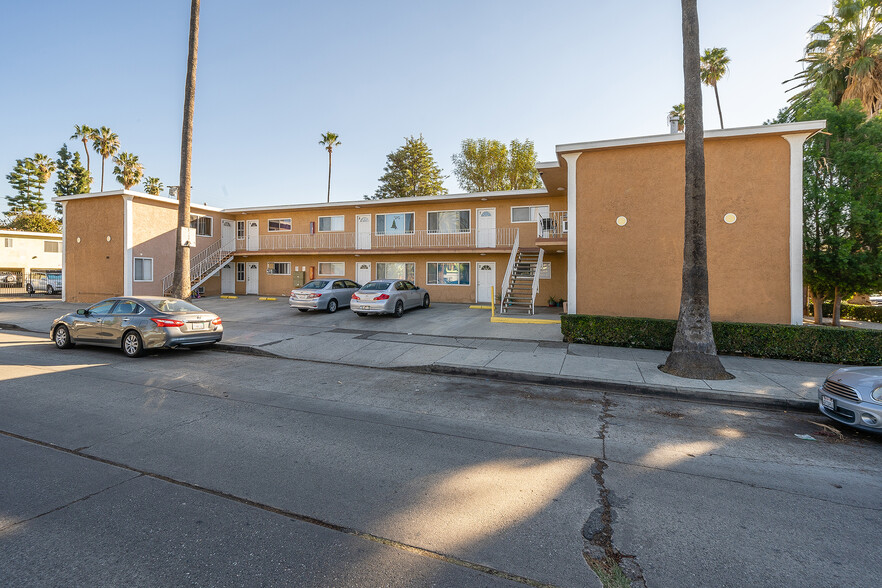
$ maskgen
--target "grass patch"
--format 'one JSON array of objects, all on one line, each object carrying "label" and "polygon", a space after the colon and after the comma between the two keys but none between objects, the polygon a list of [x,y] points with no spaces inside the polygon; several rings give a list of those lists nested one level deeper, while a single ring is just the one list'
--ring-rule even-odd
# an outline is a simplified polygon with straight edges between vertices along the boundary
[{"label": "grass patch", "polygon": [[601,582],[604,588],[630,588],[631,582],[622,569],[616,560],[608,557],[601,560],[597,560],[586,557],[589,565]]}]

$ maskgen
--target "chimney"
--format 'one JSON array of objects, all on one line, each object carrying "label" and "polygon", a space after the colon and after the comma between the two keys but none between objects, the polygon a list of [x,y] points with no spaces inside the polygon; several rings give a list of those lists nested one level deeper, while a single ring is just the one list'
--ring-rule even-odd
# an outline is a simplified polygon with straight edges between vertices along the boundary
[{"label": "chimney", "polygon": [[677,134],[679,125],[679,117],[673,114],[669,114],[667,119],[669,126],[669,132],[672,134]]}]

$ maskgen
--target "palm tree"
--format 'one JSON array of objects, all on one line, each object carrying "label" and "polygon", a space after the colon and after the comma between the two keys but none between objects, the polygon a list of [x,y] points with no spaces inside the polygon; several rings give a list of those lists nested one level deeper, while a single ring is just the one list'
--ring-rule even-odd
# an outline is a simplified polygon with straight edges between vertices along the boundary
[{"label": "palm tree", "polygon": [[721,127],[724,128],[717,85],[720,79],[727,73],[730,60],[726,53],[726,48],[716,48],[706,49],[700,60],[700,74],[701,80],[705,85],[712,86],[714,90],[717,104]]},{"label": "palm tree", "polygon": [[95,129],[86,125],[75,125],[75,132],[69,139],[77,139],[82,141],[84,145],[84,149],[87,160],[87,172],[90,171],[90,159],[88,147],[88,141],[93,139],[96,132]]},{"label": "palm tree", "polygon": [[699,379],[731,379],[724,369],[717,355],[712,329],[709,306],[706,230],[706,195],[699,43],[699,28],[696,0],[682,0],[684,72],[686,115],[690,122],[685,129],[685,197],[684,258],[680,307],[676,333],[671,352],[661,370],[676,376]]},{"label": "palm tree", "polygon": [[678,118],[678,125],[677,132],[683,132],[685,128],[685,104],[681,103],[673,106],[670,112],[669,111],[669,116],[674,116]]},{"label": "palm tree", "polygon": [[104,171],[106,159],[116,154],[120,147],[118,135],[112,132],[108,127],[103,126],[99,129],[94,131],[90,138],[93,140],[93,147],[102,157],[101,190],[103,192]]},{"label": "palm tree", "polygon": [[152,177],[148,176],[143,179],[144,189],[145,187],[145,193],[152,195],[157,196],[161,193],[164,186],[158,177]]},{"label": "palm tree", "polygon": [[[182,128],[180,179],[178,193],[178,226],[182,229],[190,227],[190,204],[192,145],[196,73],[198,46],[200,0],[191,0],[191,12],[188,49],[188,56]],[[181,298],[189,298],[191,294],[190,263],[190,248],[184,247],[180,235],[176,242],[174,278],[172,287],[174,296]]]},{"label": "palm tree", "polygon": [[138,156],[126,152],[122,152],[112,160],[116,164],[113,171],[118,182],[127,190],[140,182],[143,175],[143,165],[139,163]]},{"label": "palm tree", "polygon": [[333,148],[340,145],[339,136],[335,133],[330,131],[322,134],[322,138],[319,142],[320,145],[323,145],[328,152],[329,156],[329,164],[328,185],[327,202],[330,202],[330,191],[331,169],[331,160]]},{"label": "palm tree", "polygon": [[36,189],[38,196],[42,196],[42,191],[43,187],[49,180],[52,174],[56,169],[57,165],[54,160],[44,154],[37,153],[31,158],[30,158],[35,168],[38,181],[39,182]]}]

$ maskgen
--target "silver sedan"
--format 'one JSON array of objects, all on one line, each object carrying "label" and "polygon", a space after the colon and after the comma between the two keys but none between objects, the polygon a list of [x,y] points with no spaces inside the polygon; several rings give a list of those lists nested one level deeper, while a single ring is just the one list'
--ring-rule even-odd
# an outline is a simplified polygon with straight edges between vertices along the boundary
[{"label": "silver sedan", "polygon": [[825,415],[841,423],[860,429],[882,433],[882,367],[845,367],[835,371],[828,376],[818,392],[819,409]]},{"label": "silver sedan", "polygon": [[366,284],[353,294],[350,304],[352,310],[359,316],[365,316],[369,314],[392,314],[396,317],[401,317],[406,309],[422,307],[427,308],[430,304],[430,298],[427,291],[406,280],[375,280]]},{"label": "silver sedan", "polygon": [[352,294],[360,288],[359,283],[346,279],[321,279],[312,280],[301,287],[291,291],[288,304],[302,312],[310,310],[326,310],[330,313],[334,313],[340,307],[349,306]]},{"label": "silver sedan", "polygon": [[119,297],[105,300],[91,306],[60,317],[54,321],[50,330],[50,337],[59,349],[67,349],[79,343],[112,347],[120,347],[128,357],[137,357],[143,354],[145,349],[168,348],[183,346],[206,346],[221,341],[223,332],[222,321],[217,315],[203,310],[184,300],[164,297]]}]

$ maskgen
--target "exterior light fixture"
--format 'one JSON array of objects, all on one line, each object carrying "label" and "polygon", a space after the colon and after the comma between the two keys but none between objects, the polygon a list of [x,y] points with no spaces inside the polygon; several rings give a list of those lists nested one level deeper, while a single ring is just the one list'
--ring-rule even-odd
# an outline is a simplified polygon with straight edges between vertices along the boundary
[{"label": "exterior light fixture", "polygon": [[618,216],[616,220],[616,224],[621,227],[625,226],[626,225],[628,221],[626,217],[624,216]]},{"label": "exterior light fixture", "polygon": [[728,213],[726,214],[725,214],[723,219],[725,223],[729,224],[733,224],[737,219],[736,215],[733,213]]},{"label": "exterior light fixture", "polygon": [[109,242],[111,241],[111,237],[109,234],[106,238],[106,241]]}]

